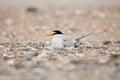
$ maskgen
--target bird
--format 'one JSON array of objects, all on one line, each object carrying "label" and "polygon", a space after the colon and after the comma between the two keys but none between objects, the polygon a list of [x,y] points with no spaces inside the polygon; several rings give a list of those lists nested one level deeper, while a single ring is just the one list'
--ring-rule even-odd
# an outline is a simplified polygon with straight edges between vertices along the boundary
[{"label": "bird", "polygon": [[66,47],[70,47],[74,46],[75,47],[78,42],[79,44],[80,39],[81,39],[90,35],[94,33],[90,33],[81,37],[77,38],[73,38],[65,35],[59,30],[55,30],[51,33],[46,35],[48,36],[52,36],[52,42],[51,46],[56,49],[65,48]]}]

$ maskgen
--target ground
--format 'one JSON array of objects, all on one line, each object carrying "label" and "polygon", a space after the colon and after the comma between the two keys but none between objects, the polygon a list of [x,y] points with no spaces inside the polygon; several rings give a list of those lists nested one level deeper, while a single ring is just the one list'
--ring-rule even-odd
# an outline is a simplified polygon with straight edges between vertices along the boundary
[{"label": "ground", "polygon": [[[0,14],[0,65],[1,63],[0,70],[0,80],[81,80],[120,80],[120,35],[119,37],[120,31],[120,7],[87,7],[69,6],[55,7],[57,6],[47,7],[38,7],[28,6],[26,7],[1,7]],[[66,35],[73,37],[79,37],[89,33],[94,32],[94,34],[83,39],[81,41],[78,45],[78,48],[71,48],[56,50],[52,49],[49,45],[51,38],[45,35],[57,29],[62,31]]]}]

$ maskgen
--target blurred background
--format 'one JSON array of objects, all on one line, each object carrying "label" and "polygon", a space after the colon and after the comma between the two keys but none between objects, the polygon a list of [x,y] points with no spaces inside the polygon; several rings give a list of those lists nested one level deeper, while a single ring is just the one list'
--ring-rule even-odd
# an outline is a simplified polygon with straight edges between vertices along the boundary
[{"label": "blurred background", "polygon": [[96,34],[89,39],[85,39],[91,42],[99,42],[107,40],[113,40],[118,39],[120,38],[119,34],[120,34],[119,28],[120,30],[120,22],[119,24],[120,18],[120,0],[61,0],[63,1],[57,0],[0,0],[0,9],[1,7],[0,14],[0,32],[1,42],[8,41],[16,42],[14,41],[20,42],[39,41],[49,39],[45,35],[53,30],[57,29],[62,30],[65,34],[76,37],[87,34],[91,32],[96,32],[94,33]]},{"label": "blurred background", "polygon": [[29,6],[27,5],[32,6],[30,5],[35,6],[42,6],[40,5],[44,6],[48,5],[46,6],[51,5],[62,6],[65,5],[63,6],[67,5],[71,5],[84,6],[119,6],[120,4],[120,0],[61,0],[63,1],[57,0],[16,0],[18,1],[14,0],[0,0],[0,5],[5,6]]}]

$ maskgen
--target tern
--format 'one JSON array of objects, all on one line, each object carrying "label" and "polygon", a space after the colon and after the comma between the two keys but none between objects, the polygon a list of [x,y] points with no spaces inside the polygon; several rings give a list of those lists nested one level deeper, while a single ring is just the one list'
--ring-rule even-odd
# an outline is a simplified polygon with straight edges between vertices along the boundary
[{"label": "tern", "polygon": [[81,39],[90,35],[94,33],[90,33],[86,35],[82,36],[78,38],[73,38],[65,35],[59,30],[54,30],[53,33],[46,35],[48,36],[52,36],[52,47],[56,49],[65,48],[66,47],[70,47],[74,46],[75,47],[78,42],[79,44],[80,39]]}]

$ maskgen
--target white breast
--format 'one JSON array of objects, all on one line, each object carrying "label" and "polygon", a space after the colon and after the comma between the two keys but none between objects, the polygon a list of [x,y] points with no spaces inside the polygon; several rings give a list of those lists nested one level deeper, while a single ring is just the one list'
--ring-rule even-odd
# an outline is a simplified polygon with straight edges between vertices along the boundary
[{"label": "white breast", "polygon": [[64,46],[63,47],[63,43],[62,39],[63,35],[54,35],[52,41],[52,47],[55,48],[63,48]]}]

